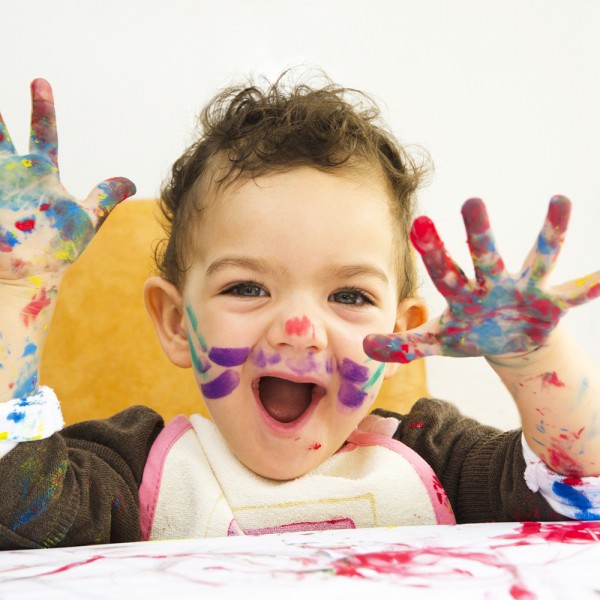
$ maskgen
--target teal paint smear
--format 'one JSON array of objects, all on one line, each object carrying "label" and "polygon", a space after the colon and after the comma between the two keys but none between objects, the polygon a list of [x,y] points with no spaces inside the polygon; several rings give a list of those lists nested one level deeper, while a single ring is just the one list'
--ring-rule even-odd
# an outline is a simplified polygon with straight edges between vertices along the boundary
[{"label": "teal paint smear", "polygon": [[190,323],[193,329],[201,348],[203,352],[207,352],[208,348],[205,340],[198,330],[198,322],[197,318],[189,304],[186,304],[186,312],[190,321]]},{"label": "teal paint smear", "polygon": [[385,368],[385,363],[381,363],[373,374],[370,378],[365,384],[362,389],[365,391],[372,387],[380,378]]}]

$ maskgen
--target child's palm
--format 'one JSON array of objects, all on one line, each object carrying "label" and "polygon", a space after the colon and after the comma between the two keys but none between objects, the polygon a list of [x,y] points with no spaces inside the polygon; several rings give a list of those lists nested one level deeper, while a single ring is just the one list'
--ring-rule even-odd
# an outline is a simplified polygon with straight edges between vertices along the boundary
[{"label": "child's palm", "polygon": [[496,249],[484,205],[480,200],[474,199],[464,204],[463,213],[476,274],[475,280],[469,280],[447,253],[431,221],[423,216],[416,220],[411,235],[413,243],[421,255],[434,284],[447,300],[449,306],[440,317],[405,333],[389,335],[371,335],[365,341],[365,349],[370,356],[378,360],[406,362],[429,355],[464,356],[491,356],[532,350],[543,344],[568,309],[600,295],[600,271],[587,277],[558,286],[549,286],[547,281],[562,245],[570,211],[570,202],[564,197],[555,197],[551,201],[547,217],[536,243],[519,274],[515,276],[508,273]]},{"label": "child's palm", "polygon": [[57,139],[52,92],[46,81],[36,80],[32,85],[33,105],[31,127],[30,154],[18,156],[0,116],[0,280],[15,280],[51,272],[61,272],[81,254],[106,216],[118,202],[132,194],[136,190],[130,181],[120,178],[105,181],[98,185],[83,202],[79,203],[71,196],[60,182],[57,163]]}]

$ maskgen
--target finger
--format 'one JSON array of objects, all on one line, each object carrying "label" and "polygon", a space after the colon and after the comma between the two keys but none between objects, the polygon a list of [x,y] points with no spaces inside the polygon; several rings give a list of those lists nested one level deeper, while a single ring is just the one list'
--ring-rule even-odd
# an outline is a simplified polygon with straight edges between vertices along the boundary
[{"label": "finger", "polygon": [[16,154],[16,151],[4,121],[0,113],[0,156],[5,155],[12,155]]},{"label": "finger", "polygon": [[548,277],[553,269],[560,252],[569,221],[571,206],[570,200],[563,196],[554,196],[550,201],[546,217],[539,235],[523,266],[522,274],[535,282],[541,281]]},{"label": "finger", "polygon": [[466,291],[469,282],[461,268],[455,263],[447,252],[438,234],[432,221],[427,217],[422,216],[415,219],[410,234],[411,240],[415,248],[421,255],[425,266],[436,288],[446,297],[451,297]]},{"label": "finger", "polygon": [[370,334],[363,341],[363,349],[370,358],[382,362],[395,362],[404,364],[423,357],[443,354],[443,349],[440,343],[438,334],[421,328],[408,332],[393,334]]},{"label": "finger", "polygon": [[552,292],[558,303],[567,308],[580,305],[599,297],[600,297],[600,270],[591,274],[554,287]]},{"label": "finger", "polygon": [[506,275],[505,265],[496,248],[486,209],[482,199],[472,198],[464,203],[461,211],[465,225],[468,242],[474,266],[476,279],[481,286],[485,286],[487,281],[497,280]]},{"label": "finger", "polygon": [[109,214],[115,206],[127,198],[135,194],[136,190],[135,184],[127,178],[119,177],[105,180],[96,186],[87,197],[82,204],[88,213],[96,230],[100,227]]},{"label": "finger", "polygon": [[32,107],[31,123],[30,146],[30,153],[37,154],[41,154],[47,157],[54,166],[58,168],[58,143],[55,111],[53,94],[50,84],[43,79],[35,79],[31,85]]}]

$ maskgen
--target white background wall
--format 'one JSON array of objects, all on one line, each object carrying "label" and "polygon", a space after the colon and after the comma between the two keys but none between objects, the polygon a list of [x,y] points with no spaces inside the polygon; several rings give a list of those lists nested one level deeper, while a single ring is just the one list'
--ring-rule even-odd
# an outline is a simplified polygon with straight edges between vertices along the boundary
[{"label": "white background wall", "polygon": [[[567,194],[575,202],[571,229],[553,280],[559,282],[600,268],[598,231],[600,226],[600,2],[593,0],[253,0],[202,1],[198,0],[31,0],[27,2],[1,1],[0,107],[18,147],[25,151],[29,116],[28,84],[36,75],[48,78],[55,88],[60,128],[62,178],[68,189],[81,198],[103,177],[126,174],[138,184],[138,197],[154,197],[170,165],[192,138],[195,115],[216,90],[249,74],[275,75],[287,67],[304,64],[321,67],[337,82],[366,90],[377,98],[396,134],[405,142],[422,145],[430,151],[437,169],[432,183],[421,195],[421,211],[432,216],[452,254],[468,268],[469,262],[459,210],[463,200],[475,195],[486,199],[500,248],[510,269],[518,269],[544,218],[547,200],[555,193]],[[516,414],[507,393],[481,359],[428,359],[432,393],[457,402],[465,412],[505,427],[516,425]],[[566,322],[600,365],[597,339],[600,333],[600,301],[576,310]],[[437,314],[444,304],[426,283],[423,292]]]}]

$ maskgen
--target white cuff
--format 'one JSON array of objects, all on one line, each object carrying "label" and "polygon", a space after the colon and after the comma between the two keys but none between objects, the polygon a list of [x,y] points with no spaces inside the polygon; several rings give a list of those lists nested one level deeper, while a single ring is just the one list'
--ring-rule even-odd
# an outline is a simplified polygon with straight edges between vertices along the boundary
[{"label": "white cuff", "polygon": [[554,511],[569,518],[580,520],[600,520],[600,476],[581,477],[563,476],[551,470],[533,451],[522,435],[522,446],[526,467],[524,475],[525,481],[529,489],[534,492],[540,492]]},{"label": "white cuff", "polygon": [[48,387],[40,387],[38,391],[33,395],[15,399],[0,404],[0,440],[11,442],[20,442],[37,440],[46,438],[63,428],[64,422],[58,400],[53,390]]}]

